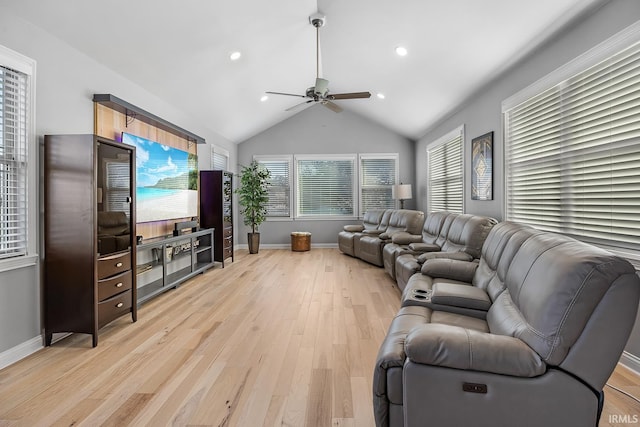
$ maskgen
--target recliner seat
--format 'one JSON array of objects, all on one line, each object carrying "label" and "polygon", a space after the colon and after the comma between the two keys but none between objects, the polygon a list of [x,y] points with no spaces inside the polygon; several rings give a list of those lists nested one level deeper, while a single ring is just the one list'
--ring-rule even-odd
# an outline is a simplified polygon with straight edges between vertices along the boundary
[{"label": "recliner seat", "polygon": [[388,274],[395,280],[395,261],[398,256],[404,254],[412,254],[429,250],[439,249],[437,242],[446,218],[453,214],[449,212],[443,211],[429,213],[426,217],[421,234],[398,233],[392,237],[392,242],[384,246],[383,253],[383,265]]},{"label": "recliner seat", "polygon": [[[428,259],[439,258],[444,258],[470,261],[479,258],[482,246],[491,230],[498,222],[493,218],[467,214],[450,214],[444,220],[439,234],[434,245],[427,245],[423,247],[412,247],[420,250],[406,251],[398,255],[395,260],[395,278],[400,291],[404,289],[410,277],[415,273],[419,271],[423,262]],[[390,264],[391,260],[389,258],[386,264]]]},{"label": "recliner seat", "polygon": [[385,232],[378,235],[363,235],[359,240],[358,245],[359,251],[356,251],[359,258],[372,264],[383,267],[383,249],[386,244],[391,242],[394,236],[400,233],[414,235],[419,234],[425,220],[423,212],[417,211],[400,209],[392,211]]},{"label": "recliner seat", "polygon": [[[377,232],[382,223],[382,218],[386,210],[373,210],[365,212],[362,224],[352,225],[347,225],[338,235],[338,243],[340,251],[351,256],[355,256],[355,242],[365,233],[370,233]],[[379,230],[380,234],[383,230]]]},{"label": "recliner seat", "polygon": [[363,217],[363,224],[344,226],[343,230],[338,233],[338,245],[341,252],[382,267],[382,249],[396,233],[403,232],[414,234],[419,233],[424,223],[424,213],[420,211],[400,209],[387,209],[385,210],[374,210],[366,212]]}]

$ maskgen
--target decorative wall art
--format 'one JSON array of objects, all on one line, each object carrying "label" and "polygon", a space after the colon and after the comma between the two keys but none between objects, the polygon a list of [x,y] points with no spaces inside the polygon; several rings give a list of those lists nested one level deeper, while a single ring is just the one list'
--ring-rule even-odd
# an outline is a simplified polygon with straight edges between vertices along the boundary
[{"label": "decorative wall art", "polygon": [[493,200],[493,131],[472,139],[472,177],[471,188],[472,200]]}]

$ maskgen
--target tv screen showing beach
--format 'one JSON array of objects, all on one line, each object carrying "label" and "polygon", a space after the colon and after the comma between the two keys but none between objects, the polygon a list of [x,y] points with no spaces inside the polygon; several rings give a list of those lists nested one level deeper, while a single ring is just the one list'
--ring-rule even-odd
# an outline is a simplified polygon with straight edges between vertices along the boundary
[{"label": "tv screen showing beach", "polygon": [[197,155],[127,133],[122,133],[122,142],[136,147],[136,221],[140,223],[197,216],[197,203],[198,199],[197,182],[198,175],[197,166]]}]

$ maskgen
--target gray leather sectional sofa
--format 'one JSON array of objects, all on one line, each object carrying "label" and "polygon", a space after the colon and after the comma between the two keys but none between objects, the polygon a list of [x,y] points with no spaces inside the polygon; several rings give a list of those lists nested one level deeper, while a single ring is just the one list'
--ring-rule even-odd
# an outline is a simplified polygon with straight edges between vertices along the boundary
[{"label": "gray leather sectional sofa", "polygon": [[423,212],[414,210],[396,209],[386,209],[369,211],[364,214],[362,225],[347,225],[338,235],[338,241],[339,249],[344,253],[361,259],[377,266],[383,267],[382,251],[385,244],[390,243],[395,234],[402,232],[419,236],[425,220]]},{"label": "gray leather sectional sofa", "polygon": [[[444,257],[456,259],[471,260],[478,258],[482,244],[489,231],[496,223],[496,219],[475,215],[438,212],[429,214],[425,220],[424,212],[412,210],[388,210],[372,210],[364,214],[363,223],[358,225],[347,225],[338,235],[339,249],[344,253],[384,268],[395,280],[396,260],[401,255],[412,256],[411,273],[404,273],[403,277],[408,276],[419,270],[422,260],[415,260],[419,255],[429,252],[429,257]],[[404,288],[405,280],[402,284]]]},{"label": "gray leather sectional sofa", "polygon": [[373,386],[375,420],[378,427],[417,426],[597,426],[603,398],[602,389],[618,361],[634,324],[640,296],[640,279],[631,263],[608,252],[562,235],[540,231],[517,223],[502,222],[492,228],[482,246],[479,262],[440,258],[425,260],[420,272],[411,275],[403,292],[401,308],[393,320],[377,357]]}]

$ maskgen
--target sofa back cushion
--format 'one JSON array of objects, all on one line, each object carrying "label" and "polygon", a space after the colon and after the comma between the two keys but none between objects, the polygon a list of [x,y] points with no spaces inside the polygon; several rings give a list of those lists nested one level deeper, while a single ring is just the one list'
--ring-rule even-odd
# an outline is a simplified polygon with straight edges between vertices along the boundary
[{"label": "sofa back cushion", "polygon": [[480,260],[472,281],[473,285],[486,291],[493,302],[505,288],[505,280],[508,269],[521,244],[527,239],[533,235],[542,232],[525,225],[505,221],[499,223],[491,229],[482,248]]},{"label": "sofa back cushion", "polygon": [[635,275],[635,270],[629,262],[606,251],[559,234],[540,232],[527,238],[516,251],[506,273],[505,283],[506,288],[496,299],[487,314],[487,320],[491,333],[517,337],[530,346],[546,363],[559,366],[584,329],[595,308],[614,282],[622,276]]},{"label": "sofa back cushion", "polygon": [[443,211],[439,211],[428,214],[425,220],[422,232],[422,242],[429,244],[435,244],[440,234],[442,227],[447,216],[448,216],[452,213]]},{"label": "sofa back cushion", "polygon": [[493,218],[467,214],[460,214],[455,217],[451,223],[444,241],[441,247],[443,252],[464,252],[470,255],[475,259],[480,257],[482,247],[491,229],[496,225],[497,221]]},{"label": "sofa back cushion", "polygon": [[383,209],[378,210],[370,210],[364,213],[363,218],[363,225],[365,230],[374,230],[378,229],[384,213],[387,211]]},{"label": "sofa back cushion", "polygon": [[379,223],[376,229],[380,231],[386,232],[390,222],[392,214],[396,210],[392,209],[386,209],[388,210],[384,210]]},{"label": "sofa back cushion", "polygon": [[455,213],[449,213],[444,219],[440,232],[436,240],[435,244],[442,248],[446,242],[449,231],[453,222],[461,214]]},{"label": "sofa back cushion", "polygon": [[391,234],[402,231],[406,232],[410,234],[419,235],[423,227],[424,221],[424,213],[421,211],[400,209],[392,211],[388,225],[386,229],[386,234]]}]

